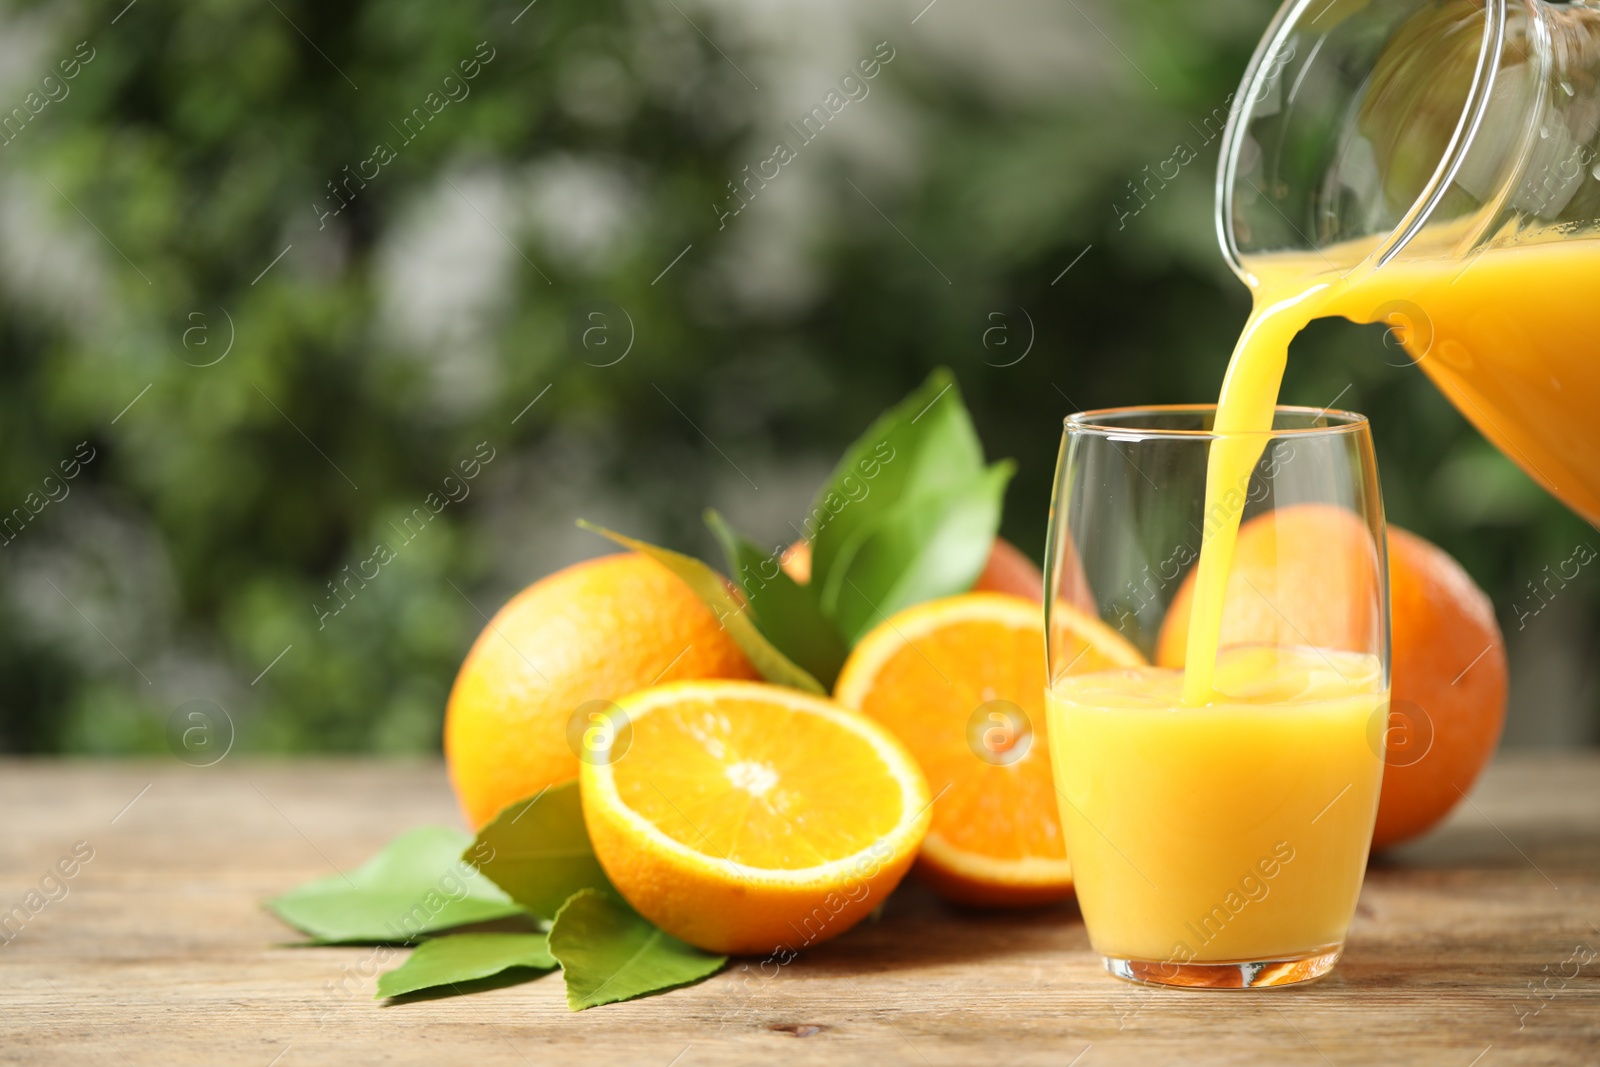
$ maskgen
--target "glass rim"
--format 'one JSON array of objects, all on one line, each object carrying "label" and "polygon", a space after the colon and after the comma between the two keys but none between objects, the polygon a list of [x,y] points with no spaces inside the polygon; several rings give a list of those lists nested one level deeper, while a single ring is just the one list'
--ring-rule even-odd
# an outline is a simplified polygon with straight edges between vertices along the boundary
[{"label": "glass rim", "polygon": [[1215,414],[1217,404],[1171,404],[1167,405],[1139,405],[1095,409],[1073,413],[1064,418],[1064,432],[1127,440],[1164,439],[1226,439],[1251,438],[1270,439],[1307,436],[1334,436],[1369,432],[1370,422],[1366,415],[1341,409],[1317,409],[1306,406],[1278,405],[1274,407],[1274,416],[1288,414],[1328,420],[1324,425],[1275,428],[1264,431],[1219,432],[1207,429],[1184,429],[1160,426],[1134,426],[1121,421],[1136,416],[1166,416]]}]

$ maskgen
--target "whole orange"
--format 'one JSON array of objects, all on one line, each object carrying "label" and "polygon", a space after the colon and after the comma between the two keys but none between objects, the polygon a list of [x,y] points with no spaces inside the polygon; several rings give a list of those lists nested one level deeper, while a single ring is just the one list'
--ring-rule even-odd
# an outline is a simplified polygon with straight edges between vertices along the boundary
[{"label": "whole orange", "polygon": [[[1469,791],[1496,748],[1504,721],[1508,683],[1505,645],[1489,599],[1454,558],[1421,537],[1391,525],[1388,534],[1391,616],[1391,714],[1386,739],[1386,762],[1373,842],[1374,851],[1420,835],[1438,823]],[[1296,505],[1250,520],[1240,528],[1223,621],[1222,643],[1280,642],[1360,649],[1369,646],[1372,620],[1342,592],[1361,582],[1362,555],[1339,547],[1367,534],[1352,513],[1321,505]],[[1156,647],[1158,665],[1183,666],[1194,578],[1192,570],[1172,601]]]},{"label": "whole orange", "polygon": [[1399,528],[1389,528],[1389,546],[1392,629],[1392,709],[1388,751],[1373,845],[1376,850],[1422,834],[1440,821],[1470,789],[1497,747],[1504,721],[1509,681],[1505,645],[1489,598],[1454,559],[1434,544]]},{"label": "whole orange", "polygon": [[677,680],[718,678],[753,679],[758,674],[709,608],[666,567],[638,553],[623,553],[572,565],[535,582],[502,607],[477,638],[459,672],[449,699],[444,730],[444,748],[451,781],[466,819],[476,829],[509,804],[579,774],[578,746],[588,725],[586,713],[650,685]]}]

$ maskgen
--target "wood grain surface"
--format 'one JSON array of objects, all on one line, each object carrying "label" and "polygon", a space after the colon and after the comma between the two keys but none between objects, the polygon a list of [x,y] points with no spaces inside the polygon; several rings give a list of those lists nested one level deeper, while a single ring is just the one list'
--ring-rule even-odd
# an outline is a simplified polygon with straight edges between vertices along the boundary
[{"label": "wood grain surface", "polygon": [[0,912],[38,890],[47,902],[0,949],[0,1064],[208,1064],[285,1067],[313,1064],[623,1064],[656,1067],[785,1062],[829,1064],[1234,1064],[1580,1065],[1600,1062],[1600,754],[1503,757],[1443,829],[1372,864],[1344,959],[1329,979],[1301,988],[1240,992],[1177,991],[1128,986],[1103,973],[1073,906],[1009,915],[948,910],[915,885],[900,890],[881,918],[780,968],[739,963],[700,986],[575,1014],[566,1009],[559,975],[467,996],[391,1004],[371,1000],[377,972],[399,964],[403,950],[293,946],[297,936],[260,907],[260,900],[312,877],[360,864],[400,830],[426,823],[460,824],[440,764],[313,761],[267,763],[232,758],[206,769],[167,763],[0,762]]}]

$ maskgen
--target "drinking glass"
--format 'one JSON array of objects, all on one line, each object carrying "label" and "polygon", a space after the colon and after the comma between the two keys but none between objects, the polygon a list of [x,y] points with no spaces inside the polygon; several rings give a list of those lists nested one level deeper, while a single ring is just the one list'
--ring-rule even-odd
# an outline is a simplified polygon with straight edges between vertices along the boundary
[{"label": "drinking glass", "polygon": [[[1163,406],[1084,412],[1067,418],[1051,510],[1047,563],[1048,734],[1067,849],[1089,938],[1113,976],[1150,983],[1221,988],[1292,984],[1327,974],[1341,952],[1362,882],[1380,789],[1389,695],[1388,584],[1383,512],[1368,422],[1361,414],[1279,406],[1271,431],[1249,434],[1213,433],[1214,406]],[[1192,610],[1199,560],[1212,558],[1227,576],[1214,633]],[[1240,484],[1220,487],[1206,508],[1208,455],[1220,447],[1244,454]],[[1184,672],[1189,662],[1213,666],[1205,700],[1185,704]]]}]

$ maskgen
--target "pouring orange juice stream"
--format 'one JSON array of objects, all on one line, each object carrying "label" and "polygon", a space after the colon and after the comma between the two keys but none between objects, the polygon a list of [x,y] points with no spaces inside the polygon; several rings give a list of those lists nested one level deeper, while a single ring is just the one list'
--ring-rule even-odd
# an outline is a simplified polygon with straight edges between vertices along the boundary
[{"label": "pouring orange juice stream", "polygon": [[[1387,689],[1377,657],[1345,650],[1221,645],[1223,610],[1245,491],[1265,443],[1246,436],[1213,440],[1208,457],[1205,537],[1200,551],[1183,668],[1152,667],[1057,678],[1051,689],[1052,730],[1072,740],[1055,751],[1066,835],[1085,915],[1092,915],[1096,949],[1107,956],[1186,963],[1304,958],[1339,948],[1359,893],[1377,801]],[[1370,322],[1409,308],[1406,348],[1454,402],[1511,456],[1590,518],[1600,517],[1600,446],[1591,409],[1600,384],[1600,364],[1585,355],[1600,323],[1600,308],[1574,299],[1569,285],[1600,267],[1600,241],[1567,241],[1490,250],[1465,263],[1451,258],[1398,260],[1376,269],[1355,246],[1330,249],[1331,258],[1359,265],[1341,272],[1317,253],[1246,258],[1255,304],[1228,367],[1214,424],[1216,431],[1249,435],[1270,429],[1290,341],[1312,318],[1334,315]],[[1492,397],[1502,416],[1509,401],[1520,422],[1496,421],[1484,409]]]}]

